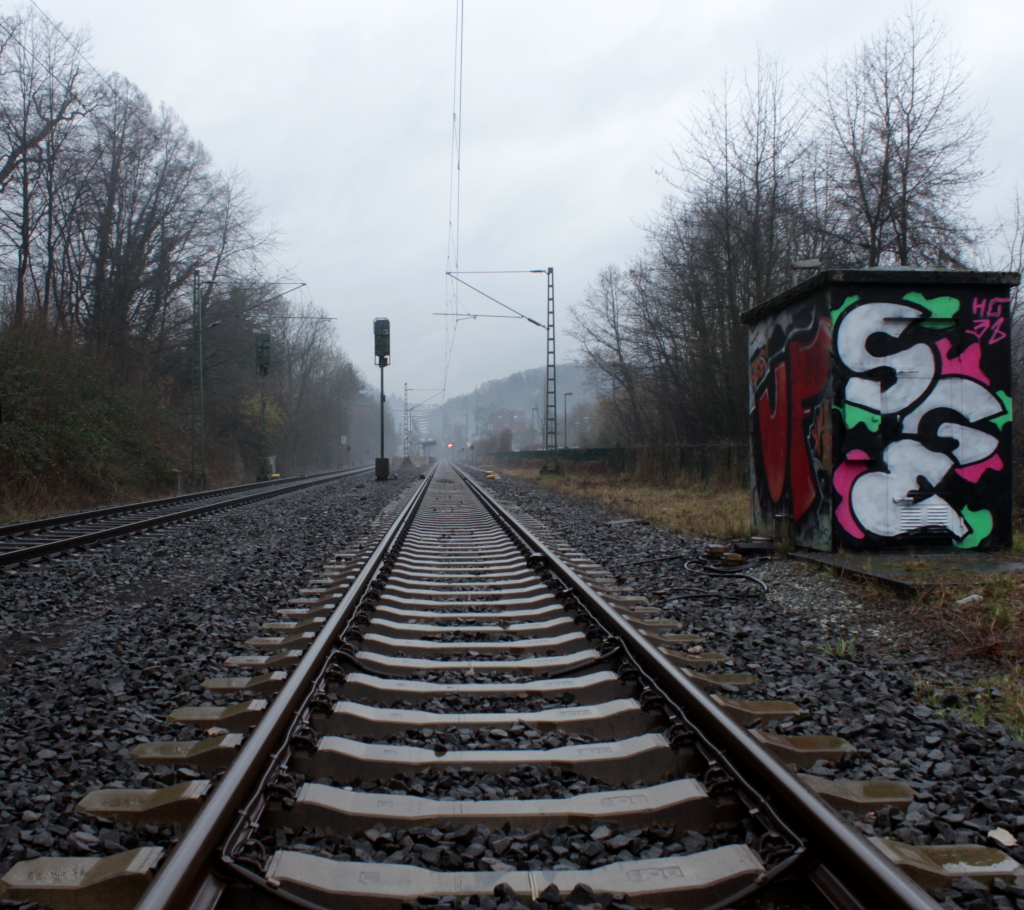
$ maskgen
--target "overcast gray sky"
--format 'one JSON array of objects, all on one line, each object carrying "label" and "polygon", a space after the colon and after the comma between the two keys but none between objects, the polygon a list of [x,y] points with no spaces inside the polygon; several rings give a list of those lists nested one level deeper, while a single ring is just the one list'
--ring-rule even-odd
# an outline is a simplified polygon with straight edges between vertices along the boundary
[{"label": "overcast gray sky", "polygon": [[[267,0],[39,0],[42,8],[67,26],[91,28],[95,66],[124,74],[156,102],[171,106],[224,169],[235,164],[249,175],[253,192],[282,234],[278,260],[308,284],[310,298],[337,318],[341,343],[372,382],[372,317],[392,319],[393,363],[386,378],[390,394],[400,394],[403,381],[416,389],[442,386],[446,320],[431,313],[444,311],[456,0],[293,0],[288,5]],[[462,269],[555,269],[559,323],[604,265],[625,262],[643,248],[641,230],[670,187],[658,175],[706,86],[754,65],[758,49],[782,58],[796,77],[813,69],[828,55],[842,55],[902,7],[880,0],[835,3],[812,0],[465,0],[461,260]],[[1024,179],[1024,119],[1022,115],[1024,4],[1017,0],[934,1],[927,5],[942,16],[972,72],[969,91],[993,119],[986,151],[997,174],[977,202],[985,219]],[[523,321],[482,319],[458,324],[447,383],[449,395],[544,362],[544,331]],[[545,295],[543,275],[479,278],[482,288],[543,322]],[[462,302],[476,312],[501,312],[466,290]],[[559,335],[559,360],[571,352],[570,340]]]}]

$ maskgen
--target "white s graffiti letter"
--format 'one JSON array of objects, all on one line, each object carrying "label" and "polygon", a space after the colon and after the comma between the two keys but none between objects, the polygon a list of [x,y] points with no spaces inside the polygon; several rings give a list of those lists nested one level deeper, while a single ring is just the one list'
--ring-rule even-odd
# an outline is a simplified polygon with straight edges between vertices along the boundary
[{"label": "white s graffiti letter", "polygon": [[868,303],[855,306],[840,320],[835,349],[844,365],[854,373],[863,373],[882,366],[896,370],[896,383],[884,391],[880,381],[858,377],[849,378],[845,388],[845,398],[847,402],[866,407],[884,414],[895,413],[909,406],[926,393],[936,372],[935,354],[929,344],[921,343],[886,357],[877,357],[867,352],[866,343],[871,335],[882,332],[897,339],[912,321],[926,315],[917,308],[898,303]]}]

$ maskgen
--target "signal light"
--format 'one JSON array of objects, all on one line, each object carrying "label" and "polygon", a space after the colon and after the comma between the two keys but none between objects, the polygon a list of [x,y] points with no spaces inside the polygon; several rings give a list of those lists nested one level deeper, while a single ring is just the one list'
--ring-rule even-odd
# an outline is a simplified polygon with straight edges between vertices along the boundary
[{"label": "signal light", "polygon": [[390,323],[388,318],[375,318],[373,324],[375,347],[375,355],[382,366],[386,365],[390,356]]}]

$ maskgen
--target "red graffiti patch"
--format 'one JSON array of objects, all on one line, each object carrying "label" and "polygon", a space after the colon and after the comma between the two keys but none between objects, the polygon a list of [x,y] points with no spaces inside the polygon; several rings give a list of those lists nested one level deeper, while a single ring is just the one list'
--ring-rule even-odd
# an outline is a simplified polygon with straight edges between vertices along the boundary
[{"label": "red graffiti patch", "polygon": [[797,522],[817,499],[818,489],[808,450],[808,429],[814,431],[810,426],[815,402],[828,378],[831,333],[821,319],[814,339],[806,343],[795,343],[790,346],[789,355],[792,370],[791,391],[791,436],[793,443],[791,447],[789,472],[792,495],[792,519]]},{"label": "red graffiti patch", "polygon": [[835,511],[836,519],[844,530],[852,537],[856,539],[863,539],[866,535],[856,522],[851,509],[849,494],[853,484],[857,477],[868,470],[869,455],[861,450],[855,450],[848,453],[847,458],[834,470],[833,481],[835,492],[842,499]]},{"label": "red graffiti patch", "polygon": [[786,469],[788,397],[787,366],[784,362],[775,367],[773,374],[775,389],[775,407],[770,409],[767,389],[762,393],[757,402],[758,418],[765,475],[772,500],[777,503],[781,499],[785,482]]},{"label": "red graffiti patch", "polygon": [[990,380],[981,368],[982,348],[979,342],[973,343],[963,350],[960,355],[954,358],[948,357],[952,347],[952,342],[947,338],[940,338],[934,344],[940,355],[941,363],[941,375],[960,375],[972,378],[986,385],[991,385]]},{"label": "red graffiti patch", "polygon": [[984,461],[978,463],[955,469],[955,473],[962,477],[970,483],[976,483],[986,470],[1001,471],[1005,466],[1003,461],[997,452]]}]

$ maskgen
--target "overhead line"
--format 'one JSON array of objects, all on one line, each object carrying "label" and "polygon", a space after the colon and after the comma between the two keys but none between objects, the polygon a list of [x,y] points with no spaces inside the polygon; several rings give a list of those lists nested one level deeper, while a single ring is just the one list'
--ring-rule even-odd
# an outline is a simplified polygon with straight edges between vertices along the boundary
[{"label": "overhead line", "polygon": [[544,327],[540,323],[490,295],[464,281],[452,272],[446,273],[456,281],[466,286],[499,305],[520,317],[540,327]]},{"label": "overhead line", "polygon": [[[474,319],[479,318],[505,318],[514,319],[527,318],[529,317],[517,316],[510,316],[502,314],[472,314],[467,312],[458,315],[456,318],[461,320],[470,318]],[[435,312],[431,314],[433,315],[450,316],[452,314],[447,313]]]},{"label": "overhead line", "polygon": [[[450,167],[449,210],[447,262],[446,273],[458,269],[459,260],[461,196],[461,142],[464,32],[464,0],[456,0],[452,127],[452,143]],[[453,354],[459,314],[459,300],[458,285],[453,283],[450,290],[446,295],[446,316],[455,317],[450,327],[447,317],[445,323],[445,350],[442,386],[446,389],[448,375]]]}]

